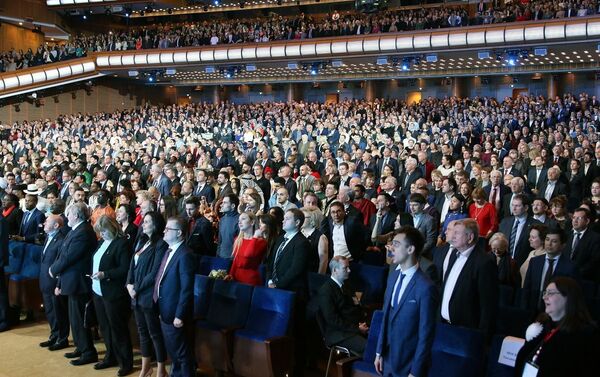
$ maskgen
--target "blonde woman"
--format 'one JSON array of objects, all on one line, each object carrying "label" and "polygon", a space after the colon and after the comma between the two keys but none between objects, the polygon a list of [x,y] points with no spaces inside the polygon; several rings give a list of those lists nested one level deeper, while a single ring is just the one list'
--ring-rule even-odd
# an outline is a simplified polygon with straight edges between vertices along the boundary
[{"label": "blonde woman", "polygon": [[229,274],[232,279],[239,282],[256,286],[263,285],[262,278],[259,271],[259,267],[267,253],[268,247],[268,243],[263,233],[258,226],[256,216],[248,211],[240,214],[238,219],[239,233],[234,242],[232,254],[233,260]]}]

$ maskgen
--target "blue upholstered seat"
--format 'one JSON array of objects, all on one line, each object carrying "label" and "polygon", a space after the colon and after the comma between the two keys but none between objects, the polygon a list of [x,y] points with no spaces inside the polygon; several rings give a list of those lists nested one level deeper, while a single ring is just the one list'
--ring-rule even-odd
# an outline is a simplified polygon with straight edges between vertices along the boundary
[{"label": "blue upholstered seat", "polygon": [[221,258],[220,257],[202,256],[199,261],[198,269],[198,273],[202,275],[208,276],[212,270],[222,270],[229,271],[232,262],[231,259]]},{"label": "blue upholstered seat", "polygon": [[484,336],[480,331],[461,327],[438,323],[436,329],[436,333],[432,349],[432,366],[429,373],[429,377],[478,377],[483,375],[484,349]]}]

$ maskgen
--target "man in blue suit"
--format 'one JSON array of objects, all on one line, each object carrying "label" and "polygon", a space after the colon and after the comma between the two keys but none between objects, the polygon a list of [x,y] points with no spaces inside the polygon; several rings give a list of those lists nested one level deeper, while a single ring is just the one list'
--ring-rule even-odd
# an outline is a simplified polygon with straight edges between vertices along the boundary
[{"label": "man in blue suit", "polygon": [[60,252],[65,235],[63,219],[60,215],[50,215],[46,220],[44,224],[44,231],[47,237],[40,255],[40,268],[39,283],[44,305],[44,309],[50,328],[50,336],[48,340],[40,343],[40,347],[47,347],[52,351],[58,350],[68,347],[69,326],[68,309],[68,301],[66,296],[59,295],[55,295],[55,291],[57,286],[57,279],[50,276],[49,271],[50,266],[56,261]]},{"label": "man in blue suit", "polygon": [[[38,201],[37,194],[29,193],[25,197],[25,206],[26,210],[23,215],[19,231],[19,234],[12,237],[15,240],[31,243],[35,242],[36,238],[40,233],[40,228],[43,224],[45,220],[44,214],[36,208]],[[24,192],[31,192],[29,189]]]},{"label": "man in blue suit", "polygon": [[193,348],[194,335],[193,328],[193,307],[194,259],[192,252],[185,244],[187,223],[183,218],[173,217],[168,220],[165,229],[164,240],[169,246],[163,257],[156,276],[153,298],[154,302],[158,305],[161,327],[167,351],[172,361],[171,377],[195,377],[195,368]]},{"label": "man in blue suit", "polygon": [[399,229],[393,240],[391,248],[394,263],[399,265],[389,276],[384,301],[384,312],[382,326],[377,345],[376,356],[374,364],[376,370],[380,375],[397,377],[412,376],[426,376],[430,363],[430,354],[434,338],[436,322],[436,309],[438,305],[438,297],[436,289],[433,283],[419,267],[418,260],[423,250],[425,242],[423,235],[413,227],[406,226]]}]

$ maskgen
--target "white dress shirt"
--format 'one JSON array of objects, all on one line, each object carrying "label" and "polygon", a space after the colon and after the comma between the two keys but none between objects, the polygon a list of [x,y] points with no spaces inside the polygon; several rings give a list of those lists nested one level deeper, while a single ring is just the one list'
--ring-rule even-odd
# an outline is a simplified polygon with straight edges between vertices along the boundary
[{"label": "white dress shirt", "polygon": [[349,251],[344,232],[344,224],[337,224],[333,224],[332,236],[333,248],[334,256],[343,256],[347,258],[351,258],[351,255]]},{"label": "white dress shirt", "polygon": [[[392,299],[391,306],[394,307],[399,304],[405,291],[407,286],[419,267],[418,263],[403,272],[399,264],[396,268],[396,271],[401,271],[395,283],[394,288],[392,294]],[[397,289],[400,289],[397,302],[394,302],[393,299],[396,295]],[[403,279],[400,287],[398,287],[400,280],[401,274],[405,274]]]}]

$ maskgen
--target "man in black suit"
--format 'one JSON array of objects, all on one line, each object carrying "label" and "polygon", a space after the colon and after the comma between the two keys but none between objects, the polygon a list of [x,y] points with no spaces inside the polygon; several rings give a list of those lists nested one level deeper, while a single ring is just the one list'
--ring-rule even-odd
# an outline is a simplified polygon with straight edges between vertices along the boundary
[{"label": "man in black suit", "polygon": [[216,181],[219,187],[215,197],[216,202],[218,202],[228,195],[233,193],[230,183],[230,178],[229,173],[225,172],[226,171],[222,171],[218,173]]},{"label": "man in black suit", "polygon": [[509,242],[508,249],[509,253],[519,266],[523,264],[531,250],[528,239],[530,226],[539,222],[528,214],[529,210],[529,202],[527,197],[523,194],[518,194],[513,198],[512,205],[512,211],[513,215],[502,219],[499,227],[499,231],[504,234]]},{"label": "man in black suit", "polygon": [[59,256],[63,241],[66,233],[63,226],[63,218],[59,215],[50,215],[46,220],[44,224],[44,231],[46,235],[46,240],[40,256],[40,268],[39,283],[44,305],[44,309],[50,328],[50,335],[48,340],[40,343],[40,347],[47,347],[52,351],[62,349],[68,347],[69,326],[68,307],[68,298],[62,295],[55,295],[55,291],[57,286],[57,279],[49,276],[49,269]]},{"label": "man in black suit", "polygon": [[268,204],[268,200],[270,196],[271,192],[271,184],[269,180],[265,178],[263,174],[264,172],[263,166],[257,163],[253,167],[253,171],[255,178],[254,180],[263,193],[264,200],[263,211],[266,212],[269,208]]},{"label": "man in black suit", "polygon": [[531,191],[534,195],[538,196],[540,187],[545,185],[547,181],[547,169],[544,165],[544,161],[542,156],[536,156],[535,161],[534,159],[535,166],[530,168],[527,175],[527,182],[529,187]]},{"label": "man in black suit", "polygon": [[553,166],[548,169],[547,175],[548,177],[546,184],[541,186],[539,192],[538,196],[543,197],[549,202],[554,198],[561,195],[568,195],[568,191],[567,187],[564,183],[559,181],[560,176],[561,172],[557,167]]},{"label": "man in black suit", "polygon": [[567,164],[568,160],[562,156],[563,152],[562,146],[559,143],[552,148],[552,155],[546,159],[546,167],[549,169],[554,166],[559,167],[561,172],[565,172],[567,169]]},{"label": "man in black suit", "polygon": [[85,307],[90,298],[91,288],[90,274],[92,265],[92,254],[96,250],[97,240],[96,235],[88,221],[88,207],[83,203],[74,203],[67,209],[66,214],[71,231],[66,235],[58,258],[49,269],[49,277],[58,277],[58,289],[56,293],[68,296],[68,309],[72,335],[76,347],[76,351],[65,354],[66,358],[79,358],[71,361],[71,365],[82,365],[97,362],[98,358],[90,329],[84,328],[84,319]]},{"label": "man in black suit", "polygon": [[533,200],[532,205],[532,210],[533,218],[542,224],[549,228],[553,228],[558,226],[557,222],[553,219],[548,216],[549,203],[542,197],[538,197]]},{"label": "man in black suit", "polygon": [[594,159],[594,154],[590,151],[584,152],[583,159],[582,172],[584,176],[584,197],[590,195],[590,191],[591,185],[593,181],[600,173],[600,167],[596,165],[596,161]]},{"label": "man in black suit", "polygon": [[9,254],[8,243],[8,235],[5,218],[3,216],[0,212],[0,332],[6,331],[8,328],[8,310],[9,308],[7,287],[4,272],[4,267],[8,265]]},{"label": "man in black suit", "polygon": [[339,202],[334,202],[330,208],[330,216],[323,222],[321,231],[328,238],[330,258],[339,255],[343,256],[356,262],[359,261],[366,248],[367,242],[368,232],[359,218],[355,216],[347,216],[343,204]]},{"label": "man in black suit", "polygon": [[502,183],[502,173],[496,170],[495,170],[490,173],[490,184],[484,187],[484,191],[486,195],[489,202],[495,205],[497,213],[500,213],[503,207],[503,199],[510,191],[509,187]]},{"label": "man in black suit", "polygon": [[164,240],[169,246],[163,257],[156,276],[153,297],[154,303],[158,305],[161,328],[165,342],[166,349],[172,361],[171,375],[185,377],[195,376],[195,369],[193,349],[193,291],[195,264],[191,250],[185,246],[186,229],[187,223],[183,218],[175,217],[168,220],[165,229]]},{"label": "man in black suit", "polygon": [[574,211],[572,219],[572,230],[568,236],[564,251],[567,256],[576,266],[582,279],[593,281],[597,283],[600,282],[600,252],[597,251],[600,244],[600,236],[589,227],[591,219],[591,212],[586,208],[579,207]]},{"label": "man in black suit", "polygon": [[433,256],[442,263],[436,266],[443,276],[441,314],[442,322],[480,330],[488,337],[493,333],[498,302],[498,276],[496,264],[478,245],[479,228],[477,222],[473,219],[468,218],[457,221],[451,232],[452,240],[452,246],[444,256]]},{"label": "man in black suit", "polygon": [[510,175],[514,177],[522,177],[522,173],[518,169],[514,168],[514,162],[511,156],[505,156],[503,160],[503,167],[499,169],[503,176]]},{"label": "man in black suit", "polygon": [[377,213],[371,216],[369,223],[369,232],[373,245],[377,246],[383,249],[387,242],[381,239],[380,237],[389,233],[394,230],[397,214],[391,210],[392,198],[387,193],[383,192],[377,195],[376,202]]},{"label": "man in black suit", "polygon": [[519,195],[523,195],[527,196],[524,190],[525,188],[525,184],[524,180],[520,177],[513,177],[510,182],[510,188],[511,192],[506,194],[503,199],[502,208],[500,215],[500,219],[508,217],[513,215],[512,211],[513,205],[513,200]]},{"label": "man in black suit", "polygon": [[186,245],[197,255],[206,255],[213,256],[215,255],[214,234],[211,222],[199,212],[200,204],[200,200],[196,197],[191,197],[185,201],[185,210],[189,226],[189,230]]},{"label": "man in black suit", "polygon": [[396,159],[392,157],[392,150],[388,147],[383,148],[383,155],[377,162],[377,166],[375,172],[376,178],[380,180],[383,170],[386,165],[390,165],[393,171],[391,176],[398,177],[399,171],[399,165]]},{"label": "man in black suit", "polygon": [[568,254],[563,252],[567,238],[563,230],[559,228],[554,228],[548,230],[544,243],[544,248],[547,254],[533,257],[530,261],[523,284],[522,301],[522,307],[530,312],[532,316],[544,309],[542,293],[546,287],[551,278],[557,276],[566,276],[574,278],[578,277],[576,266],[570,260]]},{"label": "man in black suit", "polygon": [[344,283],[349,277],[350,269],[348,259],[342,256],[337,256],[332,258],[329,264],[331,274],[331,278],[320,287],[318,294],[318,300],[320,312],[320,319],[324,338],[327,345],[338,345],[347,348],[355,355],[362,356],[366,345],[366,335],[368,331],[368,327],[365,321],[365,313],[361,309],[357,299]]},{"label": "man in black suit", "polygon": [[402,195],[402,202],[404,203],[411,193],[410,189],[412,184],[422,177],[421,170],[417,168],[418,164],[416,157],[411,156],[406,159],[405,164],[405,168],[400,178],[400,188]]},{"label": "man in black suit", "polygon": [[215,149],[215,156],[212,160],[212,164],[214,171],[218,171],[229,164],[227,157],[223,155],[223,149],[219,147]]},{"label": "man in black suit", "polygon": [[215,191],[213,187],[208,183],[208,173],[203,169],[199,169],[196,173],[197,185],[194,190],[193,195],[201,200],[203,196],[208,204],[212,204],[215,199]]}]

